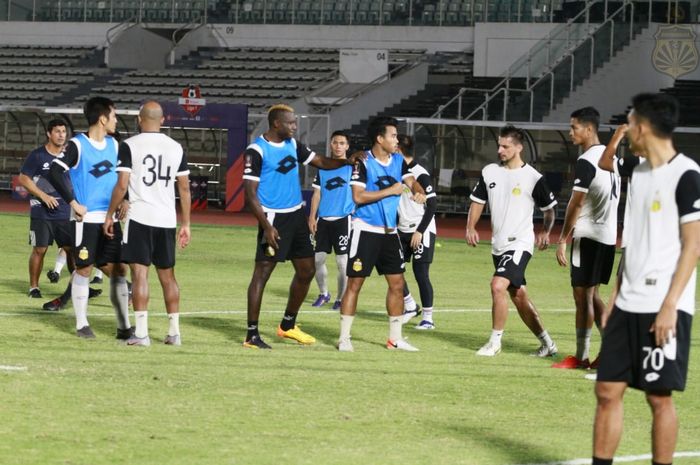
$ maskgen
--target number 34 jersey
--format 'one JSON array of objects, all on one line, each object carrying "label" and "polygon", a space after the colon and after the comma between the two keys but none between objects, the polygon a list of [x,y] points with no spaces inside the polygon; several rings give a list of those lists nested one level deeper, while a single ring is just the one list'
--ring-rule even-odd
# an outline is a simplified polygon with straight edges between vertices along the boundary
[{"label": "number 34 jersey", "polygon": [[182,146],[171,138],[164,134],[153,132],[144,132],[123,141],[119,147],[116,172],[130,172],[129,187],[128,191],[130,205],[128,215],[129,219],[145,225],[164,228],[175,228],[177,224],[175,205],[175,186],[177,177],[189,175],[186,158]]}]

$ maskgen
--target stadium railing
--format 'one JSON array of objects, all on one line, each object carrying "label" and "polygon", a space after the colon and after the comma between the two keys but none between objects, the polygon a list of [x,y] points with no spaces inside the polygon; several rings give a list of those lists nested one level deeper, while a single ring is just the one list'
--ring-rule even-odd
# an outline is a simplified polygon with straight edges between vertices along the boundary
[{"label": "stadium railing", "polygon": [[[135,22],[184,24],[192,22],[244,24],[304,24],[337,25],[459,26],[472,26],[476,22],[556,22],[565,20],[559,12],[563,11],[563,0],[207,0],[0,0],[0,21],[122,22],[133,18]],[[566,8],[569,15],[577,14],[572,9],[583,8],[586,2],[577,2],[583,5]]]}]

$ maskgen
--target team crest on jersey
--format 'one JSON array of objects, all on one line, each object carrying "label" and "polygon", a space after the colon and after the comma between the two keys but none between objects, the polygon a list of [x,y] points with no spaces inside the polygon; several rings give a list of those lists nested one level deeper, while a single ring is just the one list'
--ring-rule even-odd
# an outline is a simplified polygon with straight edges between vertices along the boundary
[{"label": "team crest on jersey", "polygon": [[358,257],[353,263],[352,267],[355,272],[359,272],[363,269],[363,265],[361,260]]},{"label": "team crest on jersey", "polygon": [[512,194],[515,196],[520,196],[522,192],[519,186],[519,185],[512,189]]},{"label": "team crest on jersey", "polygon": [[87,248],[86,247],[82,247],[79,252],[78,257],[82,260],[87,260],[89,256],[89,253]]},{"label": "team crest on jersey", "polygon": [[659,198],[659,194],[657,190],[654,200],[652,202],[651,206],[651,210],[652,212],[656,212],[660,211],[662,207],[661,202]]}]

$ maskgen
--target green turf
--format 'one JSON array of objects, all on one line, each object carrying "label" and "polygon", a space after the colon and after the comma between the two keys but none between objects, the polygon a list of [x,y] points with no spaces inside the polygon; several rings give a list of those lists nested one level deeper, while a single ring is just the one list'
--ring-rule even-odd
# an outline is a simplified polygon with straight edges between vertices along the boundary
[{"label": "green turf", "polygon": [[[243,349],[245,293],[252,269],[255,238],[252,228],[193,226],[193,244],[178,255],[177,273],[182,293],[182,348],[154,344],[149,349],[120,346],[114,339],[115,319],[107,295],[90,302],[90,318],[98,339],[91,341],[76,339],[71,308],[52,315],[38,310],[40,302],[27,298],[27,217],[0,214],[3,270],[0,281],[0,365],[27,366],[27,372],[0,371],[0,464],[278,464],[470,464],[487,465],[539,463],[590,456],[594,407],[593,384],[581,371],[550,370],[551,361],[527,356],[538,344],[513,311],[507,326],[502,354],[493,359],[478,358],[473,354],[488,337],[490,325],[488,284],[492,270],[489,245],[469,249],[463,241],[441,240],[432,270],[436,296],[435,332],[420,332],[405,326],[404,333],[420,353],[393,353],[384,348],[388,327],[384,309],[385,281],[375,275],[365,283],[353,332],[355,353],[338,353],[333,346],[338,334],[338,314],[308,306],[318,292],[314,283],[300,318],[301,326],[320,340],[313,348],[278,341],[273,332],[281,317],[292,272],[290,264],[279,266],[267,286],[261,320],[262,334],[274,350],[263,352]],[[535,254],[528,269],[529,290],[562,354],[574,350],[572,302],[567,271],[558,267],[552,250]],[[700,451],[700,416],[698,335],[696,330],[687,392],[676,396],[681,423],[678,451]],[[641,394],[630,391],[626,397],[626,424],[618,455],[648,454],[650,414]],[[166,334],[167,326],[159,287],[152,272],[151,337],[157,342]],[[42,290],[46,298],[58,294],[68,281],[64,270],[60,283],[50,285],[42,274]],[[676,464],[700,463],[700,458],[677,459]],[[45,269],[54,262],[51,250]]]}]

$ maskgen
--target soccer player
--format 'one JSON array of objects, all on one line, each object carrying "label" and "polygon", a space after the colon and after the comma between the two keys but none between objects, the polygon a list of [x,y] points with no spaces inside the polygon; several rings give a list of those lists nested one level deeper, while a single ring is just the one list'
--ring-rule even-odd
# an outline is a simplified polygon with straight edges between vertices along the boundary
[{"label": "soccer player", "polygon": [[[336,257],[336,263],[338,271],[337,280],[337,294],[332,309],[339,310],[347,281],[346,271],[350,222],[350,216],[355,207],[349,182],[353,170],[351,166],[346,165],[334,170],[319,170],[312,185],[314,192],[312,196],[308,224],[311,233],[315,238],[315,262],[316,272],[315,277],[321,293],[311,306],[320,307],[329,302],[331,298],[327,285],[328,271],[326,265],[327,254],[334,250]],[[349,136],[342,131],[335,131],[331,136],[331,157],[335,159],[346,159],[349,146]]]},{"label": "soccer player", "polygon": [[[70,207],[58,194],[48,180],[49,169],[53,160],[60,156],[66,139],[66,123],[59,119],[54,119],[48,122],[46,133],[47,139],[45,144],[32,151],[27,157],[20,170],[19,182],[32,196],[30,203],[30,227],[29,242],[32,248],[29,260],[29,298],[42,298],[39,286],[39,280],[48,246],[55,241],[62,250],[69,250],[71,244],[70,223]],[[46,275],[51,282],[58,282],[58,276],[49,271]]]},{"label": "soccer player", "polygon": [[[413,199],[412,192],[405,185],[402,193],[398,208],[398,233],[401,241],[403,253],[406,263],[412,261],[412,270],[419,288],[421,303],[423,307],[423,318],[415,328],[421,330],[431,330],[435,328],[433,320],[433,289],[429,274],[429,270],[433,259],[436,240],[436,226],[434,216],[437,205],[437,197],[432,185],[430,173],[413,159],[413,139],[407,135],[398,135],[398,151],[403,157],[409,169],[426,194],[426,200],[425,204],[416,203]],[[421,313],[420,308],[411,295],[408,285],[404,282],[404,323]]]},{"label": "soccer player", "polygon": [[[164,344],[181,346],[179,323],[179,288],[174,273],[176,240],[181,248],[187,247],[191,239],[190,222],[191,200],[189,186],[189,171],[185,155],[181,145],[160,131],[164,120],[162,107],[156,101],[146,101],[141,108],[138,119],[141,133],[120,143],[118,155],[118,180],[113,192],[103,228],[106,237],[114,238],[114,223],[113,216],[128,190],[130,205],[123,233],[121,259],[131,267],[135,321],[135,334],[126,341],[127,345],[138,346],[149,346],[151,342],[148,332],[148,304],[149,296],[148,273],[151,263],[155,266],[162,289],[169,321],[169,328]],[[175,184],[179,192],[182,209],[182,223],[176,237]]]},{"label": "soccer player", "polygon": [[256,139],[245,151],[244,186],[247,204],[259,223],[254,272],[247,293],[247,333],[243,346],[249,348],[270,349],[269,345],[260,337],[258,326],[262,297],[267,281],[278,263],[291,260],[295,270],[283,319],[277,329],[277,336],[294,340],[306,345],[315,343],[315,338],[301,330],[296,323],[298,311],[307,294],[315,273],[314,252],[307,220],[304,213],[299,176],[299,164],[310,165],[322,169],[336,169],[355,162],[355,153],[349,159],[335,159],[319,156],[308,147],[293,138],[297,128],[297,118],[292,107],[278,103],[268,110],[268,130]]},{"label": "soccer player", "polygon": [[[89,124],[88,133],[75,135],[68,143],[62,157],[54,160],[50,168],[50,181],[72,210],[72,221],[73,253],[76,269],[72,279],[71,294],[76,320],[76,333],[78,337],[92,339],[95,335],[90,326],[87,317],[90,273],[95,265],[101,268],[110,278],[110,297],[117,319],[117,339],[125,340],[133,335],[128,316],[128,291],[126,279],[126,267],[121,263],[120,254],[121,228],[117,222],[114,228],[114,237],[108,239],[103,233],[102,228],[109,205],[112,191],[117,181],[117,142],[107,134],[115,132],[117,122],[114,103],[106,97],[92,97],[84,105],[84,114]],[[64,178],[65,171],[69,172],[73,190],[69,188]]]},{"label": "soccer player", "polygon": [[597,368],[597,361],[590,362],[589,355],[591,332],[594,321],[598,327],[605,305],[599,294],[599,285],[609,283],[614,261],[617,232],[617,212],[620,193],[620,177],[614,173],[609,173],[597,167],[605,147],[598,139],[599,113],[594,107],[586,107],[575,111],[571,115],[569,135],[574,145],[580,146],[583,151],[576,163],[574,173],[575,178],[556,252],[556,259],[563,268],[569,265],[566,255],[567,239],[573,229],[573,240],[571,254],[571,281],[575,306],[576,353],[551,366],[555,368],[570,369]]},{"label": "soccer player", "polygon": [[405,265],[399,237],[397,233],[397,210],[403,188],[402,181],[407,184],[414,194],[414,201],[425,203],[425,194],[401,155],[397,153],[397,120],[389,117],[378,117],[371,121],[368,127],[368,136],[373,145],[365,160],[358,163],[353,173],[351,183],[354,200],[357,206],[353,219],[347,272],[348,276],[348,285],[341,304],[340,334],[337,346],[339,351],[353,351],[351,340],[351,328],[356,313],[358,296],[364,282],[375,266],[379,275],[384,275],[388,285],[386,301],[386,306],[389,317],[389,337],[386,343],[387,349],[413,351],[419,350],[402,338],[404,273]]},{"label": "soccer player", "polygon": [[700,253],[700,167],[688,157],[675,151],[671,135],[678,122],[679,104],[673,97],[663,94],[640,94],[633,98],[626,135],[633,153],[640,154],[647,161],[634,168],[629,187],[629,213],[626,217],[626,246],[620,286],[613,308],[604,312],[601,322],[604,330],[595,390],[597,405],[594,426],[593,465],[611,465],[622,434],[623,418],[623,396],[628,387],[643,391],[652,412],[652,464],[672,464],[678,431],[678,421],[671,392],[684,390],[688,368],[691,324],[695,306],[696,267]]},{"label": "soccer player", "polygon": [[532,255],[535,242],[533,222],[533,209],[536,204],[544,216],[544,229],[538,234],[536,244],[541,251],[549,246],[549,236],[555,220],[554,207],[557,203],[540,173],[521,159],[525,132],[510,125],[501,129],[498,141],[498,153],[500,164],[493,163],[486,166],[482,171],[480,180],[472,192],[466,232],[466,242],[475,248],[480,240],[476,225],[487,202],[490,208],[493,233],[492,242],[492,256],[496,270],[491,281],[492,305],[492,331],[489,341],[476,352],[480,356],[494,356],[501,352],[501,341],[508,314],[508,294],[515,305],[522,320],[542,344],[534,354],[540,358],[557,354],[557,347],[543,326],[539,315],[526,290],[525,270]]}]

